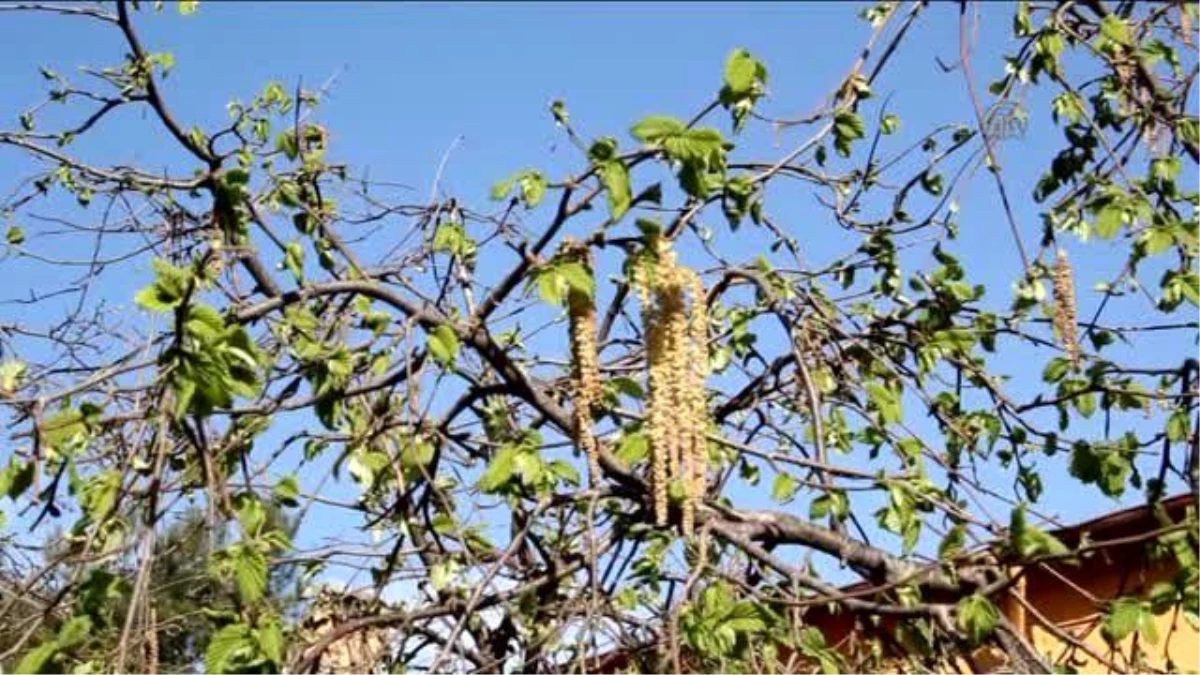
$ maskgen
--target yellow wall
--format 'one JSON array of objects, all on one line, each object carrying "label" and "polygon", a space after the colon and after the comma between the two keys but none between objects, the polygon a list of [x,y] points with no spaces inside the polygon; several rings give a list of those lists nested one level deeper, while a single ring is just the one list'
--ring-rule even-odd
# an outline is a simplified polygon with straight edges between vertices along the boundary
[{"label": "yellow wall", "polygon": [[[1028,641],[1052,663],[1081,673],[1200,672],[1200,633],[1180,614],[1170,611],[1156,619],[1158,643],[1150,644],[1132,636],[1115,648],[1109,645],[1100,632],[1109,602],[1124,597],[1144,597],[1155,583],[1172,579],[1178,568],[1170,558],[1151,561],[1143,543],[1096,552],[1077,565],[1036,565],[1028,568],[1009,592],[993,599],[1015,627],[1023,631]],[[849,657],[864,654],[853,612],[830,613],[814,607],[805,619],[822,630],[828,641]],[[991,646],[973,653],[971,661],[980,672],[1006,671],[1005,655]],[[1087,650],[1058,637],[1055,631],[1080,639]],[[973,667],[963,658],[952,669],[968,674]],[[883,631],[893,630],[895,621],[882,621]],[[1134,661],[1134,653],[1140,654],[1141,662]]]},{"label": "yellow wall", "polygon": [[[1116,648],[1109,645],[1102,635],[1100,628],[1104,620],[1103,603],[1123,596],[1142,596],[1155,582],[1170,580],[1177,571],[1172,563],[1151,564],[1143,552],[1130,550],[1097,554],[1077,567],[1059,566],[1028,571],[1022,595],[1032,610],[1027,612],[1015,601],[1005,603],[1006,613],[1019,625],[1023,625],[1027,636],[1037,649],[1058,664],[1071,665],[1080,673],[1143,672],[1168,668],[1168,659],[1173,662],[1173,671],[1196,672],[1200,667],[1200,637],[1195,629],[1182,615],[1171,611],[1157,618],[1158,640],[1156,645],[1132,635]],[[1062,640],[1045,627],[1045,620],[1089,646],[1093,654]],[[1135,652],[1140,652],[1141,663],[1134,663]]]}]

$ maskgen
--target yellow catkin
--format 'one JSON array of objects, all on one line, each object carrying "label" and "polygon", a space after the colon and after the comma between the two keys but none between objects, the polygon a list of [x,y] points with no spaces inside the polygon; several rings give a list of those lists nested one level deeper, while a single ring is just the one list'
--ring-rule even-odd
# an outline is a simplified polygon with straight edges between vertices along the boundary
[{"label": "yellow catkin", "polygon": [[674,252],[660,242],[652,274],[640,269],[633,278],[642,299],[649,379],[647,429],[651,451],[651,482],[655,522],[661,526],[668,522],[668,493],[672,482],[683,490],[680,508],[680,529],[686,537],[694,531],[695,509],[705,495],[707,472],[707,408],[704,385],[707,372],[707,316],[703,283],[695,272],[677,264]]},{"label": "yellow catkin", "polygon": [[690,382],[686,389],[689,395],[688,406],[692,418],[690,427],[691,437],[689,445],[691,453],[689,463],[692,469],[689,483],[691,499],[694,505],[704,501],[707,488],[707,438],[708,416],[705,383],[708,373],[708,321],[706,292],[700,276],[691,272],[689,282],[692,298],[692,310],[689,316],[689,356],[687,360]]},{"label": "yellow catkin", "polygon": [[1072,364],[1078,367],[1080,360],[1080,354],[1077,329],[1077,308],[1073,269],[1065,250],[1058,249],[1053,274],[1054,304],[1053,325],[1056,333]]},{"label": "yellow catkin", "polygon": [[574,366],[574,380],[573,384],[575,403],[574,419],[577,445],[587,458],[590,484],[594,487],[601,482],[598,442],[591,430],[593,409],[601,402],[601,380],[599,370],[595,302],[589,294],[571,291],[568,296],[568,311],[570,323],[572,359]]},{"label": "yellow catkin", "polygon": [[664,397],[665,381],[667,373],[663,357],[665,350],[664,342],[665,332],[659,324],[657,312],[648,304],[643,310],[650,390],[648,405],[647,434],[651,451],[651,485],[655,523],[660,526],[666,525],[668,517],[668,450],[667,450],[669,422]]},{"label": "yellow catkin", "polygon": [[573,292],[569,298],[571,325],[573,359],[575,367],[575,422],[578,445],[587,457],[591,485],[598,485],[601,476],[598,459],[597,441],[591,431],[591,412],[600,399],[600,383],[597,358],[596,340],[595,308],[591,298]]},{"label": "yellow catkin", "polygon": [[683,489],[683,499],[681,503],[681,529],[686,534],[690,534],[694,517],[691,483],[690,477],[692,469],[689,442],[691,438],[689,429],[693,422],[687,404],[689,379],[687,313],[682,285],[677,270],[672,270],[671,278],[666,279],[660,300],[663,308],[663,323],[668,336],[667,341],[668,349],[665,360],[669,372],[666,395],[671,419],[668,446],[670,454],[671,481]]}]

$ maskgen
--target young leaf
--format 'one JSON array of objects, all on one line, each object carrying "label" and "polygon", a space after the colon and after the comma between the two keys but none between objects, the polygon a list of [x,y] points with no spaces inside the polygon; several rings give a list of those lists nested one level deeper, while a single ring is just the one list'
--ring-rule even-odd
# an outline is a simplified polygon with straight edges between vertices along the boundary
[{"label": "young leaf", "polygon": [[268,564],[265,556],[261,550],[256,546],[248,544],[241,544],[230,549],[235,579],[238,595],[244,603],[252,605],[257,603],[264,598],[268,584]]},{"label": "young leaf", "polygon": [[209,673],[232,673],[243,672],[244,664],[252,660],[257,651],[256,642],[249,626],[239,623],[225,626],[215,633],[210,640],[206,651],[205,662],[205,670]]},{"label": "young leaf", "polygon": [[7,360],[0,363],[0,396],[12,394],[19,388],[27,372],[28,368],[24,362],[16,360]]},{"label": "young leaf", "polygon": [[1180,443],[1186,441],[1190,432],[1190,421],[1187,411],[1183,410],[1178,410],[1168,419],[1166,432],[1167,436],[1170,441]]},{"label": "young leaf", "polygon": [[799,486],[795,479],[789,473],[779,472],[773,482],[771,495],[773,500],[783,503],[790,502],[798,490]]},{"label": "young leaf", "polygon": [[36,674],[62,672],[63,668],[54,667],[60,648],[58,641],[51,639],[27,653],[17,666],[14,672]]},{"label": "young leaf", "polygon": [[996,607],[984,596],[977,594],[973,594],[964,598],[957,603],[957,625],[968,637],[973,644],[979,644],[991,634],[1000,620],[1000,614]]},{"label": "young leaf", "polygon": [[1157,642],[1158,635],[1154,617],[1148,602],[1135,597],[1124,597],[1115,601],[1110,608],[1102,627],[1102,636],[1111,643],[1118,643],[1134,633],[1139,633],[1152,644]]},{"label": "young leaf", "polygon": [[618,159],[612,159],[600,164],[598,169],[601,180],[608,194],[608,202],[612,221],[616,222],[628,211],[632,203],[632,190],[630,176],[628,169],[623,162]]},{"label": "young leaf", "polygon": [[276,502],[287,507],[295,507],[299,504],[298,499],[300,488],[299,481],[295,475],[288,475],[281,479],[276,485],[273,492],[273,497]]},{"label": "young leaf", "polygon": [[844,109],[835,116],[834,125],[835,148],[841,156],[848,157],[854,141],[865,137],[866,129],[865,123],[857,113]]},{"label": "young leaf", "polygon": [[460,341],[454,330],[449,325],[441,324],[429,334],[428,349],[431,356],[443,367],[453,367],[460,350]]},{"label": "young leaf", "polygon": [[256,631],[258,639],[258,649],[275,667],[271,670],[279,671],[282,667],[285,657],[285,643],[283,629],[279,621],[271,619]]},{"label": "young leaf", "polygon": [[301,242],[290,242],[285,249],[285,256],[281,266],[290,271],[297,284],[302,283],[304,274],[304,263],[305,251]]},{"label": "young leaf", "polygon": [[659,142],[667,138],[681,134],[686,130],[686,125],[681,121],[675,118],[664,116],[653,116],[644,119],[636,124],[631,130],[631,134],[636,138],[646,143],[654,143]]},{"label": "young leaf", "polygon": [[519,451],[516,446],[507,445],[500,448],[479,480],[478,486],[484,493],[495,493],[508,484],[516,470],[516,461]]},{"label": "young leaf", "polygon": [[8,244],[15,246],[22,244],[26,238],[24,231],[20,226],[10,226],[6,233],[6,240]]},{"label": "young leaf", "polygon": [[529,169],[521,171],[506,179],[495,184],[492,189],[491,194],[492,200],[501,200],[507,197],[515,188],[519,189],[519,194],[527,209],[535,208],[544,198],[548,185],[548,181],[544,175],[535,170]]}]

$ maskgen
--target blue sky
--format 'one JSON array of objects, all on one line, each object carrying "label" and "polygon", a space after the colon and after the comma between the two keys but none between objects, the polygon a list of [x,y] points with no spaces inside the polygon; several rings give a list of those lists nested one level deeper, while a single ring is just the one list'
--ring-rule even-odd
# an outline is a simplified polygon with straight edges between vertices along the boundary
[{"label": "blue sky", "polygon": [[[170,49],[178,63],[163,88],[185,125],[224,123],[230,98],[249,99],[271,80],[310,87],[336,77],[318,117],[332,130],[333,156],[370,170],[371,175],[412,185],[416,200],[426,200],[439,162],[453,143],[441,187],[469,203],[483,203],[493,182],[529,165],[556,177],[581,167],[579,157],[549,120],[548,102],[563,98],[584,137],[612,135],[629,145],[628,127],[651,113],[688,117],[704,105],[719,87],[722,64],[731,49],[744,46],[769,65],[771,96],[762,106],[768,114],[791,118],[811,112],[844,78],[871,30],[852,3],[424,4],[206,3],[190,18],[142,11],[138,22],[150,50]],[[884,97],[904,122],[892,150],[933,126],[972,119],[961,73],[943,73],[934,61],[954,62],[958,53],[958,13],[954,4],[933,5],[887,68],[863,114],[873,120]],[[43,84],[35,66],[46,64],[67,73],[82,63],[114,62],[122,52],[116,33],[82,20],[41,15],[2,15],[6,41],[0,47],[0,117],[14,122],[22,106],[37,100]],[[970,280],[989,285],[989,306],[1005,309],[1020,267],[989,176],[981,170],[960,193],[962,236],[951,248],[964,260]],[[1035,117],[1027,136],[1004,144],[1000,151],[1028,248],[1035,249],[1041,227],[1036,208],[1027,196],[1058,142],[1040,89],[1028,101]],[[78,143],[77,151],[102,160],[185,167],[159,130],[136,119],[119,119],[104,133]],[[842,250],[843,236],[805,188],[773,189],[770,204],[817,260]],[[1066,461],[1062,454],[1048,462],[1043,510],[1070,522],[1117,506],[1092,488],[1053,489]],[[1009,43],[1010,8],[1000,3],[982,3],[984,26],[974,68],[982,86],[1002,73],[1001,52]],[[1120,260],[1108,243],[1083,249],[1070,242],[1081,277],[1081,316],[1089,316],[1100,296],[1087,289],[1118,271]],[[802,134],[748,133],[739,152],[775,159],[803,140]],[[1194,341],[1153,337],[1134,359],[1149,366],[1177,363],[1181,351],[1195,352]],[[1032,364],[1015,352],[992,361],[1001,371],[1025,374],[1013,386],[1020,393],[1039,377],[1044,357]],[[724,253],[737,261],[752,262],[762,240],[748,235],[728,238]],[[150,277],[125,276],[99,290],[120,304]],[[1115,323],[1145,319],[1146,306],[1121,301],[1108,316]],[[0,152],[0,175],[17,176],[29,166],[10,151]],[[331,517],[306,535],[315,538],[352,522]],[[45,266],[29,266],[34,286],[53,283]],[[744,503],[767,505],[759,491],[738,489]],[[28,292],[21,284],[0,289],[0,299]],[[728,130],[723,114],[711,123]],[[926,420],[912,421],[920,429],[929,430]],[[710,225],[724,227],[718,213]]]}]

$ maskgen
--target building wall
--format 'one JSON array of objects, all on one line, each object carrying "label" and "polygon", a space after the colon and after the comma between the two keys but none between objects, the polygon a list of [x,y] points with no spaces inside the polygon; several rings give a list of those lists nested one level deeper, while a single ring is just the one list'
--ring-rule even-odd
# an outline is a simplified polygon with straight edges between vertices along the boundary
[{"label": "building wall", "polygon": [[[1145,597],[1155,583],[1172,580],[1178,569],[1172,557],[1150,560],[1145,542],[1099,550],[1076,565],[1038,565],[1027,569],[1010,593],[992,599],[1037,650],[1056,665],[1069,667],[1080,673],[1122,673],[1155,671],[1200,672],[1200,633],[1180,614],[1170,611],[1156,618],[1158,641],[1152,645],[1134,635],[1115,648],[1109,645],[1101,633],[1108,603],[1122,597]],[[806,622],[821,629],[828,641],[848,656],[860,654],[870,621],[857,620],[852,612],[828,610],[821,606],[805,615]],[[990,647],[977,650],[972,658],[976,672],[994,672],[1007,670],[1003,653]],[[1134,523],[1105,534],[1111,539],[1156,529],[1157,523]],[[892,633],[896,623],[886,619],[880,623],[883,632]],[[1064,633],[1083,642],[1084,649],[1059,636]],[[957,664],[957,672],[971,672],[972,667],[964,662]]]},{"label": "building wall", "polygon": [[[1173,663],[1173,670],[1188,672],[1200,671],[1200,634],[1181,614],[1170,611],[1156,618],[1158,644],[1149,644],[1143,639],[1135,646],[1136,636],[1128,638],[1115,649],[1102,636],[1100,628],[1105,618],[1103,603],[1125,596],[1144,596],[1155,583],[1170,580],[1178,570],[1173,561],[1151,562],[1140,547],[1102,552],[1086,560],[1078,567],[1059,565],[1046,569],[1030,570],[1024,588],[1024,598],[1035,611],[1020,612],[1013,602],[1006,603],[1006,612],[1019,626],[1022,618],[1027,636],[1039,651],[1050,654],[1056,663],[1070,664],[1081,672],[1098,673],[1121,672],[1144,672],[1149,669],[1167,669],[1168,659]],[[1070,645],[1044,626],[1043,619],[1086,644],[1093,653]],[[1135,650],[1141,652],[1142,663],[1133,662]]]}]

